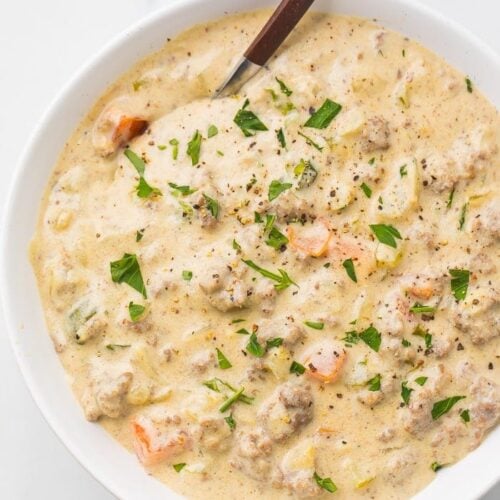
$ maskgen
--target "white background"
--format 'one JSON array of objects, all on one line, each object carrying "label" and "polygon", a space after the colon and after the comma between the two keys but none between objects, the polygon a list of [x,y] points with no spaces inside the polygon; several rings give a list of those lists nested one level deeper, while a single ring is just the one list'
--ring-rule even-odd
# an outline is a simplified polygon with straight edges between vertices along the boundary
[{"label": "white background", "polygon": [[[74,72],[106,42],[130,24],[172,0],[87,0],[80,2],[68,0],[2,0],[0,42],[0,214],[1,216],[12,173],[24,144],[41,114]],[[20,374],[7,341],[0,311],[0,499],[5,500],[110,500],[114,498],[81,467],[58,440],[45,422],[30,396]],[[421,0],[467,27],[500,53],[500,31],[498,27],[500,4],[497,0]],[[490,500],[500,499],[500,484],[483,499]]]}]

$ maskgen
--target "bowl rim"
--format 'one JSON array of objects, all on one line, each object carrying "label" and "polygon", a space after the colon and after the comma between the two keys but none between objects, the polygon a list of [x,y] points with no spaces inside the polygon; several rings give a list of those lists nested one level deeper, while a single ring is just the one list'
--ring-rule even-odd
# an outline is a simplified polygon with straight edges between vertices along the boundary
[{"label": "bowl rim", "polygon": [[[10,245],[9,234],[10,221],[14,220],[16,200],[20,196],[22,188],[21,184],[30,167],[27,160],[33,153],[34,147],[44,135],[46,127],[54,118],[59,107],[63,105],[84,78],[91,73],[96,64],[121,46],[127,38],[136,36],[159,19],[167,19],[183,7],[191,9],[208,3],[207,0],[172,0],[168,4],[154,10],[114,36],[98,51],[87,59],[55,96],[37,121],[16,164],[7,194],[1,228],[0,249],[0,283],[7,284],[8,250]],[[125,498],[126,492],[118,483],[95,468],[88,457],[82,452],[71,436],[61,429],[37,384],[29,364],[23,357],[22,349],[16,341],[18,331],[7,286],[0,286],[0,302],[3,308],[7,334],[11,348],[14,353],[20,371],[32,397],[52,431],[80,464],[100,483],[110,492],[119,498]],[[457,22],[449,19],[443,14],[417,0],[387,0],[396,6],[403,7],[409,11],[419,11],[424,16],[454,32],[457,37],[467,40],[475,51],[480,52],[493,62],[496,67],[500,67],[500,55],[487,43]],[[492,474],[475,488],[475,499],[487,492],[500,478],[500,473]],[[165,499],[170,494],[173,499],[176,494],[166,485],[162,485],[165,489]],[[237,0],[231,13],[244,12],[248,9],[241,9]],[[39,210],[39,198],[37,204],[37,214]],[[262,7],[262,1],[255,7]]]}]

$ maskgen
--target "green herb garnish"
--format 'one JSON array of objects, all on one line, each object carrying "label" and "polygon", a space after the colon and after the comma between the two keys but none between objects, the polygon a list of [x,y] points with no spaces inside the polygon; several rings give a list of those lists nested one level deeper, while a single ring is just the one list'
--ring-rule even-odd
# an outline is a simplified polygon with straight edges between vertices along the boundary
[{"label": "green herb garnish", "polygon": [[161,196],[162,192],[157,188],[150,186],[147,182],[144,177],[145,171],[145,162],[135,153],[131,149],[126,149],[123,154],[127,157],[134,167],[139,175],[139,183],[136,187],[136,192],[139,198],[147,198],[151,196]]},{"label": "green herb garnish", "polygon": [[460,412],[460,416],[465,423],[471,422],[470,421],[470,414],[468,409],[465,409]]},{"label": "green herb garnish", "polygon": [[218,129],[215,125],[211,124],[208,128],[207,133],[207,138],[211,138],[218,134]]},{"label": "green herb garnish", "polygon": [[433,306],[429,306],[423,305],[418,302],[414,302],[416,303],[411,307],[410,307],[409,311],[416,314],[423,313],[431,313],[429,314],[435,313],[437,308]]},{"label": "green herb garnish", "polygon": [[247,137],[253,136],[258,131],[267,131],[268,129],[264,123],[250,110],[246,109],[249,104],[249,100],[246,99],[241,109],[237,113],[234,118],[234,123],[242,130],[243,134]]},{"label": "green herb garnish", "polygon": [[265,241],[267,245],[278,250],[282,249],[289,241],[288,238],[277,229],[274,225],[269,232],[268,237]]},{"label": "green herb garnish", "polygon": [[276,338],[268,339],[266,342],[266,347],[267,349],[280,347],[283,344],[284,340],[283,338],[277,337]]},{"label": "green herb garnish", "polygon": [[232,396],[225,400],[225,401],[219,409],[219,412],[223,413],[229,409],[233,404],[240,400],[246,404],[250,404],[250,402],[254,399],[244,394],[244,387],[239,388]]},{"label": "green herb garnish", "polygon": [[316,149],[321,152],[323,149],[323,147],[318,145],[314,140],[305,134],[299,131],[298,130],[298,135],[299,135],[305,139],[307,144],[314,147]]},{"label": "green herb garnish", "polygon": [[333,481],[329,477],[327,478],[321,478],[315,471],[314,473],[314,478],[319,487],[333,494],[336,490],[337,492],[337,487]]},{"label": "green herb garnish", "polygon": [[193,276],[193,272],[189,270],[183,270],[182,273],[182,278],[187,281],[189,281],[191,280]]},{"label": "green herb garnish", "polygon": [[360,339],[359,334],[355,331],[348,331],[350,332],[346,332],[346,336],[342,339],[347,345],[347,347],[351,347],[353,345],[358,343]]},{"label": "green herb garnish", "polygon": [[359,338],[364,342],[372,349],[376,352],[378,352],[381,344],[381,334],[375,327],[371,326],[359,334]]},{"label": "green herb garnish", "polygon": [[137,231],[136,232],[136,242],[137,242],[141,241],[144,235],[144,233],[145,229],[141,229]]},{"label": "green herb garnish", "polygon": [[324,326],[324,324],[323,322],[305,321],[304,324],[309,327],[313,329],[319,330],[323,330]]},{"label": "green herb garnish", "polygon": [[119,260],[110,263],[110,269],[112,281],[118,283],[126,283],[143,295],[144,298],[147,298],[147,294],[137,257],[135,254],[124,253],[123,257]]},{"label": "green herb garnish", "polygon": [[203,196],[205,200],[207,209],[208,209],[212,216],[216,219],[218,218],[219,212],[219,203],[214,199],[203,193]]},{"label": "green herb garnish", "polygon": [[466,296],[468,289],[470,275],[470,271],[463,269],[450,269],[449,272],[452,278],[450,283],[452,292],[454,296],[457,301],[464,300]]},{"label": "green herb garnish", "polygon": [[360,186],[364,193],[367,198],[371,198],[372,193],[372,189],[365,183],[363,182]]},{"label": "green herb garnish", "polygon": [[229,416],[225,417],[224,418],[225,422],[226,422],[231,430],[234,430],[236,427],[236,422],[233,417],[231,413]]},{"label": "green herb garnish", "polygon": [[459,220],[459,224],[458,228],[459,230],[463,230],[464,224],[465,224],[466,214],[468,206],[468,203],[465,203],[462,207],[460,214]]},{"label": "green herb garnish", "polygon": [[319,109],[314,113],[310,117],[303,126],[319,129],[323,129],[329,126],[331,122],[338,114],[341,111],[342,107],[341,105],[327,98]]},{"label": "green herb garnish", "polygon": [[275,78],[278,83],[280,87],[281,92],[288,97],[291,95],[292,95],[293,91],[290,90],[283,81],[276,77]]},{"label": "green herb garnish", "polygon": [[191,194],[197,191],[197,189],[194,189],[189,186],[185,185],[178,185],[174,183],[168,181],[168,185],[174,190],[178,192],[183,196],[186,196]]},{"label": "green herb garnish", "polygon": [[122,344],[107,344],[106,347],[106,349],[113,351],[118,348],[128,348],[132,346],[130,344],[126,345]]},{"label": "green herb garnish", "polygon": [[473,85],[471,79],[468,77],[465,78],[466,87],[468,92],[471,93],[473,92]]},{"label": "green herb garnish", "polygon": [[342,264],[348,276],[353,282],[357,283],[357,278],[354,266],[354,264],[351,258],[345,260]]},{"label": "green herb garnish", "polygon": [[232,247],[237,253],[241,253],[242,249],[242,248],[239,244],[234,238],[232,242]]},{"label": "green herb garnish", "polygon": [[410,396],[413,391],[413,389],[407,387],[407,381],[403,381],[401,385],[401,397],[404,403],[408,406],[410,398]]},{"label": "green herb garnish", "polygon": [[218,365],[219,365],[219,368],[224,369],[228,369],[232,367],[232,365],[230,362],[222,352],[220,349],[216,348]]},{"label": "green herb garnish", "polygon": [[129,314],[132,321],[135,322],[139,320],[145,311],[146,307],[139,304],[136,304],[131,301],[128,306]]},{"label": "green herb garnish", "polygon": [[428,379],[428,377],[424,376],[420,376],[422,377],[417,377],[415,380],[416,383],[421,386],[425,385],[425,384]]},{"label": "green herb garnish", "polygon": [[247,352],[248,352],[256,357],[260,357],[264,356],[265,352],[265,350],[260,344],[255,333],[252,333],[246,347]]},{"label": "green herb garnish", "polygon": [[276,131],[276,135],[278,140],[281,147],[284,148],[286,147],[286,140],[284,134],[283,128],[281,128]]},{"label": "green herb garnish", "polygon": [[437,402],[435,402],[431,411],[432,419],[436,420],[443,415],[449,412],[456,403],[461,400],[466,398],[463,396],[454,396]]},{"label": "green herb garnish", "polygon": [[176,139],[174,138],[169,141],[169,144],[173,146],[172,151],[172,158],[175,160],[177,160],[178,156],[178,151],[179,141]]},{"label": "green herb garnish", "polygon": [[305,367],[299,363],[293,360],[289,370],[291,374],[292,373],[293,373],[297,375],[301,375],[304,374],[305,370]]},{"label": "green herb garnish", "polygon": [[267,278],[277,282],[274,286],[279,291],[283,290],[287,288],[292,284],[298,286],[289,276],[284,270],[278,268],[278,274],[273,273],[259,266],[250,260],[244,260],[242,259],[244,263],[253,269],[258,272],[263,276]]},{"label": "green herb garnish", "polygon": [[381,387],[381,376],[382,375],[378,374],[372,378],[367,382],[368,388],[368,390],[373,392],[378,391],[380,391]]},{"label": "green herb garnish", "polygon": [[455,187],[453,187],[449,194],[448,200],[447,203],[447,208],[450,208],[452,205],[454,197],[455,189]]},{"label": "green herb garnish", "polygon": [[397,243],[395,238],[402,240],[402,237],[398,230],[391,225],[381,224],[375,224],[369,226],[372,231],[380,242],[393,248],[397,248]]},{"label": "green herb garnish", "polygon": [[445,465],[437,463],[436,461],[431,464],[431,469],[435,472],[436,472],[442,468],[445,467],[443,466]]},{"label": "green herb garnish", "polygon": [[405,164],[401,166],[399,170],[401,178],[405,176],[407,176],[407,165]]},{"label": "green herb garnish", "polygon": [[178,474],[186,465],[186,463],[176,463],[178,464],[173,464],[174,471],[175,470]]},{"label": "green herb garnish", "polygon": [[268,191],[268,201],[272,201],[277,198],[280,194],[289,189],[293,186],[292,185],[291,183],[283,183],[277,180],[273,180],[269,186]]},{"label": "green herb garnish", "polygon": [[200,132],[196,130],[192,138],[188,143],[187,149],[186,151],[187,155],[191,158],[192,164],[193,166],[199,163],[201,148],[202,136]]}]

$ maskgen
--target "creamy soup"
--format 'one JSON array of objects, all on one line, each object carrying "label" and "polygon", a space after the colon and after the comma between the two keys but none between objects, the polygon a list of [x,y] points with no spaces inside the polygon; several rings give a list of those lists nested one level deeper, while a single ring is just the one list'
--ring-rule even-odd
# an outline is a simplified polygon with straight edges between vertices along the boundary
[{"label": "creamy soup", "polygon": [[265,10],[229,17],[190,29],[136,65],[107,90],[72,134],[49,181],[31,251],[50,334],[86,418],[103,426],[157,478],[188,498],[234,498],[242,491],[247,498],[325,497],[390,499],[410,497],[478,445],[500,418],[500,398],[498,386],[499,326],[498,262],[500,232],[498,182],[500,125],[497,110],[480,94],[473,81],[418,44],[366,20],[322,14],[309,14],[270,62],[236,96],[211,100],[210,96],[269,16]]}]

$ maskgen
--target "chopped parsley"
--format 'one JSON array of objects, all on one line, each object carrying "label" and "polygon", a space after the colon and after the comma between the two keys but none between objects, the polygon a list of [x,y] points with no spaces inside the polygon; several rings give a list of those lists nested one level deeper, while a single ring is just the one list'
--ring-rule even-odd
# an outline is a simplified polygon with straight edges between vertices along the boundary
[{"label": "chopped parsley", "polygon": [[436,420],[443,415],[449,412],[456,403],[461,400],[466,398],[463,396],[454,396],[437,402],[435,402],[431,411],[432,419]]},{"label": "chopped parsley", "polygon": [[450,208],[452,205],[454,197],[455,189],[455,187],[454,186],[450,192],[447,203],[447,208]]},{"label": "chopped parsley", "polygon": [[319,487],[333,494],[336,490],[337,492],[337,487],[333,481],[329,477],[325,478],[321,478],[315,471],[314,473],[314,478]]},{"label": "chopped parsley", "polygon": [[222,352],[220,349],[216,348],[218,365],[219,365],[219,368],[224,369],[228,369],[232,367],[232,365],[230,362]]},{"label": "chopped parsley", "polygon": [[414,302],[416,303],[411,307],[410,307],[409,311],[416,314],[424,313],[431,313],[429,314],[435,313],[437,308],[433,306],[429,306],[423,305],[418,302]]},{"label": "chopped parsley", "polygon": [[284,134],[283,128],[281,128],[276,131],[276,135],[279,143],[282,148],[285,148],[286,146],[286,140]]},{"label": "chopped parsley", "polygon": [[451,278],[450,284],[452,293],[457,301],[464,300],[466,296],[468,289],[470,275],[470,271],[463,269],[450,269],[449,271]]},{"label": "chopped parsley", "polygon": [[244,395],[244,387],[239,388],[233,395],[226,399],[219,409],[220,414],[226,411],[235,403],[240,400],[246,404],[250,404],[254,398]]},{"label": "chopped parsley", "polygon": [[465,224],[467,208],[468,208],[468,203],[465,203],[462,207],[460,214],[459,221],[458,229],[461,230],[463,230],[464,224]]},{"label": "chopped parsley", "polygon": [[381,387],[381,375],[377,374],[367,382],[368,388],[368,390],[373,392],[378,391],[380,391]]},{"label": "chopped parsley", "polygon": [[126,283],[143,295],[144,298],[147,298],[147,294],[140,268],[139,263],[135,254],[124,253],[123,257],[119,260],[110,263],[110,269],[112,281],[116,283]]},{"label": "chopped parsley", "polygon": [[233,239],[232,243],[232,247],[237,253],[241,253],[242,249],[242,248],[238,242],[234,239]]},{"label": "chopped parsley", "polygon": [[258,131],[267,131],[268,129],[264,123],[250,110],[246,109],[249,104],[249,100],[246,99],[241,109],[237,113],[234,118],[234,123],[242,130],[243,134],[247,137],[253,136]]},{"label": "chopped parsley", "polygon": [[211,138],[218,134],[218,128],[213,124],[212,124],[208,127],[207,134],[207,138]]},{"label": "chopped parsley", "polygon": [[435,472],[436,472],[445,466],[442,464],[440,464],[436,461],[431,464],[431,469]]},{"label": "chopped parsley", "polygon": [[136,242],[137,242],[141,241],[144,235],[144,233],[145,229],[141,229],[136,231]]},{"label": "chopped parsley", "polygon": [[406,339],[405,340],[403,337],[402,342],[403,347],[409,347],[411,346],[411,342]]},{"label": "chopped parsley", "polygon": [[122,344],[107,344],[106,347],[106,349],[113,351],[118,348],[128,348],[132,346],[130,344],[126,345]]},{"label": "chopped parsley", "polygon": [[191,158],[192,164],[193,166],[199,163],[201,149],[202,135],[197,129],[192,138],[188,143],[187,149],[186,151],[187,155]]},{"label": "chopped parsley", "polygon": [[209,211],[214,218],[217,219],[219,214],[219,205],[218,201],[214,199],[203,193],[203,196],[205,200],[206,206]]},{"label": "chopped parsley", "polygon": [[292,95],[293,91],[289,89],[285,83],[281,80],[279,78],[275,77],[275,78],[278,83],[280,87],[281,92],[288,97]]},{"label": "chopped parsley", "polygon": [[177,463],[172,465],[174,469],[177,473],[181,472],[181,471],[186,465],[186,463]]},{"label": "chopped parsley", "polygon": [[470,414],[468,409],[465,409],[460,412],[460,416],[465,423],[471,422],[470,421]]},{"label": "chopped parsley", "polygon": [[348,276],[353,282],[357,283],[357,278],[354,266],[354,264],[351,258],[350,258],[343,261],[342,265],[346,271],[346,272]]},{"label": "chopped parsley", "polygon": [[178,151],[179,141],[176,139],[174,138],[169,141],[169,143],[172,147],[173,145],[172,152],[172,158],[175,160],[177,160],[178,156]]},{"label": "chopped parsley", "polygon": [[297,375],[301,375],[304,374],[305,370],[305,367],[301,364],[295,361],[292,361],[292,362],[289,369],[290,373],[293,373]]},{"label": "chopped parsley", "polygon": [[236,427],[236,422],[233,417],[231,413],[229,416],[225,417],[224,418],[225,422],[226,422],[231,430],[234,430]]},{"label": "chopped parsley", "polygon": [[364,193],[367,198],[371,198],[372,194],[372,190],[367,184],[363,182],[360,187]]},{"label": "chopped parsley", "polygon": [[250,333],[247,329],[243,328],[241,328],[235,332],[238,334],[246,335],[250,335]]},{"label": "chopped parsley", "polygon": [[400,176],[401,178],[405,176],[407,176],[408,172],[407,171],[407,165],[405,164],[401,166],[399,170]]},{"label": "chopped parsley", "polygon": [[136,192],[139,198],[147,198],[151,196],[161,196],[162,192],[157,188],[150,186],[147,182],[144,177],[145,171],[145,162],[135,153],[131,149],[126,149],[123,154],[127,157],[134,167],[139,175],[139,183],[136,187]]},{"label": "chopped parsley", "polygon": [[410,398],[410,396],[413,391],[414,390],[408,387],[407,386],[407,381],[403,381],[401,385],[401,397],[406,406],[408,406]]},{"label": "chopped parsley", "polygon": [[182,273],[182,278],[187,281],[189,281],[191,280],[193,276],[193,272],[189,270],[183,270]]},{"label": "chopped parsley", "polygon": [[256,357],[263,357],[265,353],[265,349],[260,344],[255,333],[252,333],[246,347],[247,352],[248,352]]},{"label": "chopped parsley", "polygon": [[358,343],[360,339],[359,334],[355,331],[348,331],[350,332],[346,332],[346,336],[342,339],[347,345],[347,347],[351,347],[353,345]]},{"label": "chopped parsley", "polygon": [[132,321],[135,322],[139,320],[144,313],[146,308],[142,305],[138,304],[136,304],[131,301],[128,306],[129,314]]},{"label": "chopped parsley", "polygon": [[416,378],[415,381],[418,385],[423,386],[426,382],[428,379],[429,378],[425,376],[421,376]]},{"label": "chopped parsley", "polygon": [[417,326],[413,332],[413,335],[423,338],[425,343],[426,349],[430,349],[432,346],[432,336],[428,331],[424,329],[419,325],[417,325]]},{"label": "chopped parsley", "polygon": [[289,242],[288,238],[277,229],[274,225],[269,232],[265,243],[269,246],[278,250],[282,249]]},{"label": "chopped parsley", "polygon": [[468,77],[465,78],[466,87],[468,92],[471,93],[473,92],[473,85],[471,79]]},{"label": "chopped parsley", "polygon": [[359,338],[373,350],[378,353],[381,343],[381,334],[376,328],[371,325],[371,326],[359,334]]},{"label": "chopped parsley", "polygon": [[274,337],[276,338],[268,339],[266,342],[266,349],[275,348],[279,347],[283,344],[284,340],[285,339],[278,337]]},{"label": "chopped parsley", "polygon": [[318,145],[314,140],[305,134],[300,131],[297,131],[298,135],[299,135],[305,139],[307,144],[314,147],[316,149],[321,152],[323,149],[323,147]]},{"label": "chopped parsley", "polygon": [[375,161],[375,157],[372,157],[368,162],[369,165],[374,165]]},{"label": "chopped parsley", "polygon": [[341,105],[327,98],[318,110],[314,113],[313,113],[303,126],[313,128],[320,129],[324,129],[328,127],[332,121],[338,114],[341,111],[342,107]]},{"label": "chopped parsley", "polygon": [[277,180],[273,180],[269,186],[268,191],[268,201],[272,201],[277,198],[280,194],[289,189],[293,186],[292,185],[291,183],[283,183]]},{"label": "chopped parsley", "polygon": [[178,185],[174,183],[168,181],[168,185],[174,190],[179,193],[183,196],[186,196],[191,194],[197,191],[197,189],[194,189],[189,186],[185,185]]},{"label": "chopped parsley", "polygon": [[305,321],[304,324],[309,327],[313,329],[319,330],[323,330],[324,328],[324,324],[323,322]]},{"label": "chopped parsley", "polygon": [[259,273],[263,276],[276,282],[275,287],[278,291],[284,290],[293,284],[293,285],[298,286],[283,269],[278,269],[278,274],[269,271],[259,266],[250,260],[246,260],[242,259],[245,264]]},{"label": "chopped parsley", "polygon": [[157,145],[158,150],[163,151],[167,149],[167,145],[163,144],[159,145]]},{"label": "chopped parsley", "polygon": [[402,237],[398,230],[391,225],[381,224],[374,224],[369,226],[372,231],[380,242],[393,248],[397,248],[397,243],[395,238],[402,240]]}]

